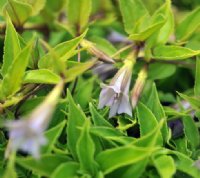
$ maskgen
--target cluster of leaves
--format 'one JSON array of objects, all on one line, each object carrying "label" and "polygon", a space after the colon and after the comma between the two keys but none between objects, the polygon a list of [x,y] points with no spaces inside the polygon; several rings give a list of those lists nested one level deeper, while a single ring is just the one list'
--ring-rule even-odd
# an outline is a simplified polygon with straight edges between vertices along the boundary
[{"label": "cluster of leaves", "polygon": [[[166,178],[177,177],[200,177],[199,163],[200,151],[200,137],[199,133],[200,121],[200,35],[199,28],[200,6],[189,12],[183,12],[169,0],[58,0],[0,0],[0,27],[2,54],[0,84],[0,102],[1,122],[18,119],[28,114],[42,102],[54,85],[64,79],[65,87],[45,135],[48,140],[48,144],[41,148],[41,156],[39,161],[23,152],[18,152],[16,156],[10,155],[9,160],[4,159],[5,150],[9,140],[7,131],[3,126],[0,132],[0,177],[9,178],[24,177],[49,177],[54,178],[91,177],[102,178],[117,177],[121,178],[158,177]],[[137,60],[133,70],[132,85],[133,86],[140,70],[145,66],[148,66],[148,77],[144,83],[144,90],[139,93],[141,97],[137,105],[133,110],[133,118],[124,114],[108,120],[108,108],[97,110],[101,79],[90,70],[100,63],[114,63],[113,68],[120,68],[124,59],[134,50]],[[107,71],[101,70],[105,72],[98,74],[108,77]],[[196,0],[190,7],[196,7]],[[115,75],[113,69],[110,75]]]}]

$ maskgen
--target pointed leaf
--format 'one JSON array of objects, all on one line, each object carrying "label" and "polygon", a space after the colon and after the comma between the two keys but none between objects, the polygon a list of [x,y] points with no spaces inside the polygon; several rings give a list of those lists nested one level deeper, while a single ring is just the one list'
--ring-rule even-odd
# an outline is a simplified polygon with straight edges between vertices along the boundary
[{"label": "pointed leaf", "polygon": [[59,76],[51,71],[47,69],[40,69],[36,70],[30,70],[26,72],[23,80],[24,85],[26,83],[36,83],[51,84],[55,84],[59,83],[61,79],[60,76]]},{"label": "pointed leaf", "polygon": [[183,41],[188,39],[199,26],[200,24],[199,17],[200,19],[200,7],[197,8],[188,14],[178,26],[177,25],[176,32],[176,36],[179,41]]},{"label": "pointed leaf", "polygon": [[89,120],[85,120],[85,123],[81,131],[80,137],[79,138],[77,142],[77,146],[76,148],[78,157],[80,164],[80,169],[85,172],[90,174],[91,175],[95,175],[96,169],[96,164],[94,158],[95,149],[95,145],[91,136],[89,132],[90,127],[89,123],[90,124]]},{"label": "pointed leaf", "polygon": [[4,11],[7,11],[12,21],[16,26],[20,26],[24,24],[25,22],[30,16],[32,12],[32,8],[31,5],[28,4],[17,0],[8,0],[8,2],[4,7]]},{"label": "pointed leaf", "polygon": [[61,166],[59,165],[68,161],[71,159],[66,156],[60,155],[54,155],[48,154],[50,155],[42,155],[40,159],[38,160],[33,159],[35,158],[29,157],[23,158],[19,158],[16,160],[17,164],[18,164],[23,167],[29,170],[33,171],[39,175],[42,176],[50,177],[55,169],[57,168],[55,167]]},{"label": "pointed leaf", "polygon": [[2,71],[3,77],[7,73],[10,66],[16,57],[20,52],[21,50],[20,43],[18,37],[18,35],[8,15],[7,14],[6,25],[6,32],[4,44],[4,51],[3,60]]},{"label": "pointed leaf", "polygon": [[200,54],[200,50],[195,51],[185,47],[176,46],[168,45],[164,46],[166,45],[162,45],[158,46],[153,49],[152,58],[159,60],[180,60],[189,58],[197,55]]},{"label": "pointed leaf", "polygon": [[101,169],[105,174],[109,173],[118,168],[121,167],[135,163],[139,162],[139,161],[143,160],[149,156],[150,156],[153,151],[153,150],[147,147],[148,148],[140,148],[132,146],[123,146],[125,147],[120,147],[111,149],[104,151],[97,155],[96,159],[99,164]]},{"label": "pointed leaf", "polygon": [[124,24],[126,32],[129,34],[132,34],[134,31],[135,26],[137,22],[143,18],[144,16],[148,15],[148,12],[141,0],[120,0],[119,2]]},{"label": "pointed leaf", "polygon": [[73,178],[77,176],[77,173],[79,168],[79,164],[75,162],[69,161],[71,162],[64,163],[57,167],[53,173],[51,177],[52,178]]},{"label": "pointed leaf", "polygon": [[68,93],[69,111],[67,126],[67,144],[74,158],[74,159],[79,160],[76,158],[78,158],[76,150],[77,142],[81,134],[80,128],[83,127],[84,124],[86,119],[87,119],[85,115],[81,109],[75,104],[73,99],[68,89],[67,95]]},{"label": "pointed leaf", "polygon": [[158,157],[153,159],[154,164],[157,170],[162,178],[172,178],[176,171],[175,165],[174,161],[171,156],[163,155],[162,155]]},{"label": "pointed leaf", "polygon": [[31,53],[32,43],[30,43],[23,49],[15,59],[12,64],[9,68],[7,73],[3,79],[2,83],[1,88],[0,98],[4,98],[11,95],[15,93],[20,89],[27,65],[28,65],[28,61]]}]

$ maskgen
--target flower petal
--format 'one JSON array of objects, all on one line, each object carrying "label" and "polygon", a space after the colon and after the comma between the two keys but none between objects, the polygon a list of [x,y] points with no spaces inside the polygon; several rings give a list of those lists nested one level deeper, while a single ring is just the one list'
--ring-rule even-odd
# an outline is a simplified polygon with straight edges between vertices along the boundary
[{"label": "flower petal", "polygon": [[131,116],[132,116],[132,109],[130,104],[128,95],[124,94],[123,93],[121,100],[118,110],[117,114],[118,112],[118,114],[125,113]]},{"label": "flower petal", "polygon": [[113,103],[113,101],[115,93],[113,90],[107,87],[105,88],[103,88],[100,94],[99,103],[98,108],[101,109],[105,106],[110,106],[110,103]]}]

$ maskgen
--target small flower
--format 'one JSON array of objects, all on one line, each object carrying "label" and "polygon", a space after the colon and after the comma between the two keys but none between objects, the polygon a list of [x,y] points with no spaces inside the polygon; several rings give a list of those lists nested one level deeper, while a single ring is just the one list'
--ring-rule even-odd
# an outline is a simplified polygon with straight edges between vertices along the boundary
[{"label": "small flower", "polygon": [[63,86],[63,82],[59,84],[58,84],[42,103],[26,118],[10,122],[5,123],[5,125],[9,130],[9,142],[5,156],[8,157],[9,153],[14,151],[21,150],[26,152],[30,154],[36,158],[39,158],[40,153],[40,148],[41,146],[46,144],[47,142],[46,137],[45,139],[44,132],[45,130],[48,126],[59,96],[62,90]]},{"label": "small flower", "polygon": [[116,115],[117,114],[126,113],[131,116],[132,116],[132,111],[131,106],[129,102],[129,96],[128,96],[131,78],[133,62],[129,60],[127,60],[122,68],[119,70],[111,81],[109,85],[103,85],[102,88],[103,88],[100,94],[99,105],[98,107],[101,109],[102,108],[105,106],[109,106],[110,108],[109,118],[110,117],[112,117]]}]

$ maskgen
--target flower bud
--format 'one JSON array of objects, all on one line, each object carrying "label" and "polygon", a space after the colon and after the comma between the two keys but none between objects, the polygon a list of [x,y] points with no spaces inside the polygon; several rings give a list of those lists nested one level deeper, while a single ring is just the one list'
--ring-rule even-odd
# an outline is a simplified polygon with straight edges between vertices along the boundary
[{"label": "flower bud", "polygon": [[102,51],[97,48],[94,43],[91,42],[86,40],[82,40],[81,45],[81,46],[86,48],[90,54],[94,55],[101,61],[108,63],[115,63],[115,61],[110,57]]},{"label": "flower bud", "polygon": [[138,78],[137,78],[134,86],[132,90],[131,95],[132,108],[135,108],[142,92],[144,87],[147,76],[147,68],[146,66],[142,68],[138,75]]}]

